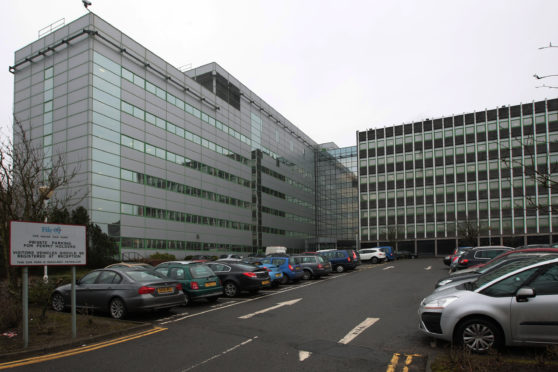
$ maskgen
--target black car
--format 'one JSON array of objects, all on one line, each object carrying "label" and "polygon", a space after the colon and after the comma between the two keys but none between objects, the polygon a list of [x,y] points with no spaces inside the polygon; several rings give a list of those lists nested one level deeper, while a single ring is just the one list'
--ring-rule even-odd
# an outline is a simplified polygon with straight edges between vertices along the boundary
[{"label": "black car", "polygon": [[[171,279],[153,270],[137,267],[126,267],[122,268],[115,268],[94,270],[76,282],[76,307],[93,311],[109,312],[114,319],[121,319],[128,313],[146,310],[168,309],[172,307],[184,305],[185,301],[182,286],[178,281]],[[55,289],[51,296],[51,305],[54,311],[62,311],[70,306],[71,296],[71,284],[66,284]]]},{"label": "black car", "polygon": [[482,247],[477,247],[467,250],[457,259],[457,264],[454,269],[458,270],[473,266],[479,264],[485,263],[489,261],[499,255],[503,253],[514,249],[514,248],[503,246],[480,246]]},{"label": "black car", "polygon": [[223,287],[223,292],[226,297],[235,297],[242,291],[247,291],[251,293],[256,293],[262,288],[271,286],[271,280],[267,270],[254,265],[238,261],[220,260],[206,263],[221,280]]},{"label": "black car", "polygon": [[329,275],[332,271],[331,263],[327,259],[320,255],[292,255],[293,262],[298,264],[302,267],[304,274],[302,279],[308,280],[312,278],[316,279],[322,276]]}]

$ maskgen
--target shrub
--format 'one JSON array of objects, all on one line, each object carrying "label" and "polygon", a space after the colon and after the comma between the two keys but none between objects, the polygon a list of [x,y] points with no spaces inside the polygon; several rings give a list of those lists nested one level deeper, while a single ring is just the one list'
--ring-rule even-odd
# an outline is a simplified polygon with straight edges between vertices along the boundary
[{"label": "shrub", "polygon": [[176,257],[174,255],[166,253],[162,253],[156,252],[156,253],[151,255],[150,258],[152,260],[158,260],[171,261],[176,260]]}]

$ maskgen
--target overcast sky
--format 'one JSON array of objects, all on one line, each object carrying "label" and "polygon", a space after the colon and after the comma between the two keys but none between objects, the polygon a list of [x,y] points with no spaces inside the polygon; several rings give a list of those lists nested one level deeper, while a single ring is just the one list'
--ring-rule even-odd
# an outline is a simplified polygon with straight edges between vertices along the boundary
[{"label": "overcast sky", "polygon": [[[138,42],[177,67],[190,64],[194,67],[211,62],[218,63],[318,143],[334,141],[341,147],[354,145],[356,131],[438,117],[558,97],[558,89],[536,88],[544,84],[558,86],[558,78],[534,79],[533,74],[558,74],[558,48],[537,49],[552,43],[558,45],[558,1],[554,0],[427,0],[370,0],[366,1],[286,0],[277,1],[217,0],[190,1],[186,0],[92,0],[91,10]],[[14,51],[36,40],[40,29],[62,18],[68,23],[86,13],[80,0],[16,0],[3,2],[0,17],[0,55],[2,68],[0,74],[0,123],[4,137],[12,123],[13,95],[13,78],[7,68],[14,63]]]}]

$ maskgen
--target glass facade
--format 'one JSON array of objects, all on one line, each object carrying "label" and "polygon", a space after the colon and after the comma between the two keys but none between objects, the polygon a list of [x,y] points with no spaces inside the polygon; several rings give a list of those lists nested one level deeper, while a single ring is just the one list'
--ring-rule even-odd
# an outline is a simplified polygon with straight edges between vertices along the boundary
[{"label": "glass facade", "polygon": [[357,146],[339,148],[333,143],[319,145],[316,155],[316,203],[317,207],[316,222],[316,239],[311,248],[323,249],[339,247],[357,247],[358,231],[358,168]]},{"label": "glass facade", "polygon": [[557,191],[536,180],[537,176],[550,175],[554,180],[553,170],[558,161],[558,99],[549,100],[444,118],[366,131],[358,133],[359,145],[360,236],[364,244],[372,246],[390,243],[426,254],[444,254],[459,244],[463,224],[469,222],[479,228],[478,244],[501,244],[516,246],[525,244],[558,242],[558,215],[551,213],[549,206],[558,203]]},{"label": "glass facade", "polygon": [[316,143],[214,62],[184,73],[168,64],[93,14],[89,14],[16,52],[15,63],[11,70],[14,74],[14,114],[32,134],[32,139],[42,141],[47,169],[52,154],[63,154],[69,167],[76,167],[79,172],[74,190],[86,195],[81,203],[88,209],[93,222],[119,241],[122,253],[133,251],[146,255],[159,251],[173,253],[179,258],[196,251],[220,252],[224,251],[253,252],[270,245],[285,245],[293,252],[305,250],[316,233]]}]

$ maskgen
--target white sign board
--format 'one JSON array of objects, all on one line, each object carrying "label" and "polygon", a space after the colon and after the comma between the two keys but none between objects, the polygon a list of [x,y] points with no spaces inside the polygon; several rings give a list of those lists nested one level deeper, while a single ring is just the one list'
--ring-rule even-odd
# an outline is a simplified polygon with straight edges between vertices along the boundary
[{"label": "white sign board", "polygon": [[27,222],[11,221],[10,258],[10,265],[15,266],[71,265],[86,265],[86,233],[85,226],[41,223]]}]

